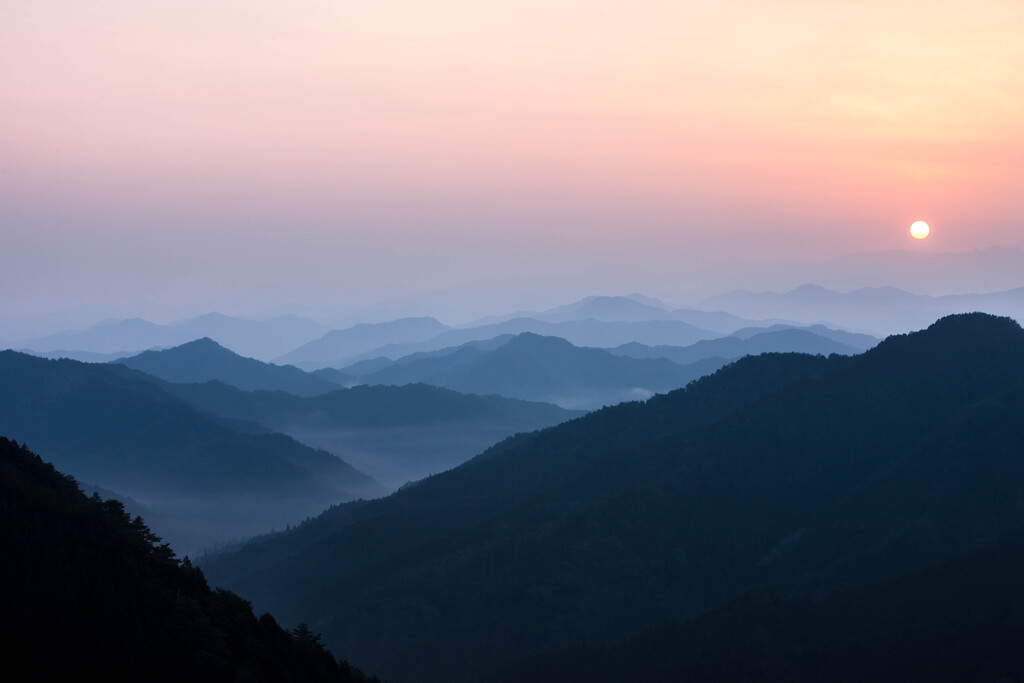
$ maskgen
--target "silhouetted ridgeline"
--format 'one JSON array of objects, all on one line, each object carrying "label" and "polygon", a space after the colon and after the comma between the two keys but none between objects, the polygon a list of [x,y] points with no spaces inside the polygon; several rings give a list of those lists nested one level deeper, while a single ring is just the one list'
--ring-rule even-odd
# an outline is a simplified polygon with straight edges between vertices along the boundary
[{"label": "silhouetted ridgeline", "polygon": [[774,354],[745,358],[676,392],[606,409],[537,433],[510,438],[464,465],[378,501],[335,509],[297,534],[268,538],[203,566],[208,574],[284,617],[318,624],[329,644],[349,654],[357,664],[407,683],[450,677],[472,679],[523,655],[590,642],[617,642],[667,619],[683,620],[714,608],[752,586],[769,586],[798,595],[815,595],[922,570],[1024,526],[1024,331],[1010,319],[973,314],[945,317],[924,331],[890,338],[859,357]]},{"label": "silhouetted ridgeline", "polygon": [[367,677],[344,662],[340,666],[309,629],[301,625],[289,634],[268,613],[256,619],[249,603],[233,593],[209,588],[202,572],[186,559],[178,560],[169,546],[153,535],[140,518],[130,519],[119,502],[85,497],[72,478],[62,474],[20,445],[0,436],[0,549],[0,613],[2,617],[5,666],[22,680],[197,681],[365,681]]}]

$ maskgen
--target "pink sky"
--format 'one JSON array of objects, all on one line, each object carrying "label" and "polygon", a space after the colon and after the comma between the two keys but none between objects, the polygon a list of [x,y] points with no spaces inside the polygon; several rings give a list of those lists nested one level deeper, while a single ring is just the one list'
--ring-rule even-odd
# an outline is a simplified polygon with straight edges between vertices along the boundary
[{"label": "pink sky", "polygon": [[[0,307],[99,302],[112,298],[210,298],[278,284],[297,297],[315,290],[353,299],[395,296],[410,288],[452,286],[488,277],[573,277],[612,265],[625,272],[672,272],[677,265],[818,259],[896,248],[949,251],[1024,244],[1024,4],[1016,0],[872,0],[528,1],[160,0],[31,1],[0,6],[0,289]],[[933,237],[912,243],[906,228],[917,217],[931,221]]]}]

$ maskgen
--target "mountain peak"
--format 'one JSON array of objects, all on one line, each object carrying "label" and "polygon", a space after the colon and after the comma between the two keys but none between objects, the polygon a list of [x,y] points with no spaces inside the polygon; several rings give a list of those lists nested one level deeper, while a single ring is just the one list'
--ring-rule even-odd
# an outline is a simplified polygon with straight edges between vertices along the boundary
[{"label": "mountain peak", "polygon": [[340,387],[327,379],[305,373],[294,367],[269,364],[236,353],[208,337],[203,337],[176,347],[161,351],[146,351],[133,357],[120,359],[115,362],[157,377],[166,381],[178,383],[198,383],[215,380],[249,391],[262,390],[279,390],[303,396],[310,396],[334,391]]},{"label": "mountain peak", "polygon": [[923,331],[891,336],[861,356],[862,361],[891,376],[915,376],[918,387],[944,381],[953,375],[973,385],[999,382],[1006,372],[1024,370],[1024,331],[1014,319],[983,313],[967,313],[944,316]]},{"label": "mountain peak", "polygon": [[[216,350],[225,351],[234,355],[236,354],[209,337],[203,337],[178,346],[176,349],[183,350],[189,349],[192,350]],[[175,349],[169,349],[170,352]]]},{"label": "mountain peak", "polygon": [[556,349],[554,348],[562,349],[573,348],[573,344],[561,337],[544,335],[532,332],[523,332],[514,336],[501,348],[512,349],[530,349],[539,348]]},{"label": "mountain peak", "polygon": [[133,360],[145,361],[159,358],[164,359],[170,359],[187,360],[191,362],[200,362],[208,360],[223,360],[228,357],[242,359],[243,357],[231,350],[223,346],[209,337],[202,337],[171,348],[158,350],[148,350],[129,358],[120,359],[118,362]]},{"label": "mountain peak", "polygon": [[1022,328],[1020,324],[1010,317],[994,315],[982,312],[972,312],[970,313],[952,314],[941,318],[927,328],[926,332],[934,334],[940,334],[960,335],[964,334],[975,335],[1003,335],[1009,338],[1019,338],[1022,332]]},{"label": "mountain peak", "polygon": [[1003,353],[1016,350],[1024,350],[1024,329],[1012,318],[980,312],[945,315],[924,330],[902,335],[894,335],[881,344],[892,345],[912,339],[926,348],[940,343],[946,349],[979,353]]}]

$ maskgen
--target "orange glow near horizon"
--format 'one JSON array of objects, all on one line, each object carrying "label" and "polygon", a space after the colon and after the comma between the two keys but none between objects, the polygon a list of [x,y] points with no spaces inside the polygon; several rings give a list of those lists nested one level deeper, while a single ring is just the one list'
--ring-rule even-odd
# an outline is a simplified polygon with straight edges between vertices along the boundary
[{"label": "orange glow near horizon", "polygon": [[[922,206],[964,229],[944,231],[945,249],[1021,243],[1020,161],[1024,156],[1024,7],[1018,0],[842,2],[722,0],[618,2],[513,0],[363,3],[250,0],[69,3],[39,0],[0,9],[0,171],[11,190],[3,197],[30,213],[59,201],[99,217],[127,204],[136,213],[183,212],[243,225],[247,212],[272,217],[342,215],[354,204],[407,208],[381,229],[403,236],[429,230],[431,211],[449,234],[499,233],[495,239],[518,240],[498,226],[518,220],[529,239],[557,227],[579,237],[605,230],[613,254],[616,229],[653,250],[714,242],[725,223],[756,256],[769,246],[831,254],[898,247],[888,225]],[[818,227],[829,214],[847,217],[824,235]],[[988,233],[970,225],[985,219]],[[971,213],[982,202],[989,215]]]}]

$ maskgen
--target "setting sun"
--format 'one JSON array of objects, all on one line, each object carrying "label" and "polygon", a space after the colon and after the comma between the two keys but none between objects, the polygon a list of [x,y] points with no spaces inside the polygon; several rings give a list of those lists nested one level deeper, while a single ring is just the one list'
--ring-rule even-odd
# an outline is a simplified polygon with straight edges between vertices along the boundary
[{"label": "setting sun", "polygon": [[912,237],[918,240],[922,240],[928,237],[930,233],[930,226],[924,221],[919,220],[914,222],[910,227],[910,233]]}]

